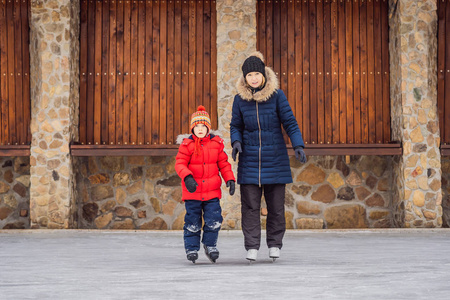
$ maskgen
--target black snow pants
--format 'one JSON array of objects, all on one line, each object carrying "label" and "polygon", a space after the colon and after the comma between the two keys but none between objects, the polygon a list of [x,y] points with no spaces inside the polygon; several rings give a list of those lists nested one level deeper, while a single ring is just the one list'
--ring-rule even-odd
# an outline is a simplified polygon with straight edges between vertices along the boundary
[{"label": "black snow pants", "polygon": [[260,186],[249,184],[240,185],[241,199],[242,227],[245,242],[244,243],[246,250],[260,248],[261,234],[260,212],[262,192],[264,194],[268,212],[266,226],[266,230],[267,236],[266,240],[268,248],[275,247],[282,248],[282,240],[286,229],[285,212],[285,184],[268,184]]}]

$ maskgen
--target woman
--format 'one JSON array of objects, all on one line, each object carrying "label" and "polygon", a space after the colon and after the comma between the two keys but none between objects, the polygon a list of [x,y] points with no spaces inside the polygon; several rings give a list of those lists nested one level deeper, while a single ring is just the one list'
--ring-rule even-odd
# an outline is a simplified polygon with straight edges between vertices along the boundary
[{"label": "woman", "polygon": [[278,89],[278,80],[272,69],[265,66],[263,55],[259,52],[255,52],[246,59],[242,66],[243,76],[238,80],[237,85],[238,94],[234,98],[230,128],[231,142],[233,147],[232,156],[235,161],[239,152],[238,175],[238,184],[240,184],[241,198],[242,225],[247,253],[247,259],[255,262],[260,245],[261,234],[260,213],[260,204],[263,191],[268,211],[266,228],[269,251],[269,257],[274,260],[279,257],[286,226],[284,209],[285,197],[285,184],[292,183],[292,179],[287,149],[283,137],[281,124],[292,141],[296,156],[303,164],[307,161],[303,150],[304,144],[300,130],[286,97],[282,90]]}]

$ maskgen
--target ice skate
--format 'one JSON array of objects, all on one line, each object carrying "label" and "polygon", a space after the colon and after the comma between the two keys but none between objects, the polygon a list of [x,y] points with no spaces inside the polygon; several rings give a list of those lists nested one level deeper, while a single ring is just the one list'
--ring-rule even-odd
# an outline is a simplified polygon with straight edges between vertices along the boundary
[{"label": "ice skate", "polygon": [[246,259],[249,260],[250,264],[254,262],[255,261],[256,261],[258,250],[256,249],[250,249],[247,251],[247,255]]},{"label": "ice skate", "polygon": [[205,253],[207,257],[211,262],[215,263],[216,261],[219,257],[219,252],[217,248],[215,247],[211,247],[204,245],[204,247]]},{"label": "ice skate", "polygon": [[187,251],[186,254],[187,254],[187,258],[188,260],[193,262],[194,264],[198,258],[198,255],[197,250],[190,250],[192,251]]},{"label": "ice skate", "polygon": [[280,257],[280,248],[276,247],[270,247],[269,250],[269,257],[272,258],[272,259],[274,263],[276,259]]}]

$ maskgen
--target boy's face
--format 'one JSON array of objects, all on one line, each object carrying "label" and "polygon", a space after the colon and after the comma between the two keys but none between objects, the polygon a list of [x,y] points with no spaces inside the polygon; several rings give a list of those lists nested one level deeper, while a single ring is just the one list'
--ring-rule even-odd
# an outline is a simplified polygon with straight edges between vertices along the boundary
[{"label": "boy's face", "polygon": [[263,75],[259,72],[251,72],[247,74],[245,78],[247,82],[250,86],[254,88],[258,88],[262,84],[263,80]]},{"label": "boy's face", "polygon": [[205,137],[208,132],[208,128],[203,124],[199,123],[200,124],[196,124],[193,129],[195,136],[199,137],[197,138],[201,138]]}]

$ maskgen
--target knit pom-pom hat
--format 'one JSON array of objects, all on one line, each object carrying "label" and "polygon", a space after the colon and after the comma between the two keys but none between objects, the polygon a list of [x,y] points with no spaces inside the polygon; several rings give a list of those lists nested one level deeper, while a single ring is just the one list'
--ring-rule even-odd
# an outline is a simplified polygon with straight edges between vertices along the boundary
[{"label": "knit pom-pom hat", "polygon": [[191,119],[191,125],[190,129],[193,134],[193,128],[198,124],[203,124],[208,128],[208,132],[210,132],[211,128],[211,123],[209,115],[206,111],[205,107],[201,105],[199,107],[198,105],[197,111],[192,114]]}]

